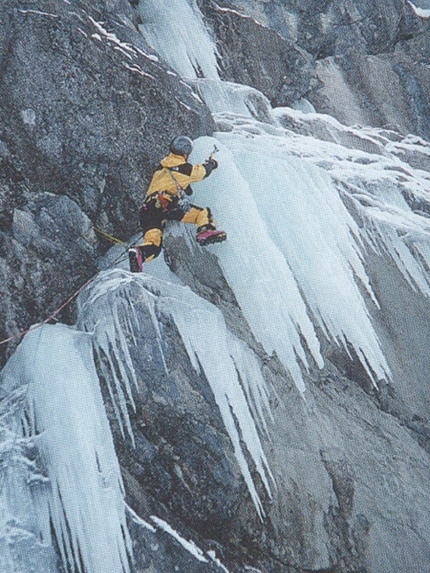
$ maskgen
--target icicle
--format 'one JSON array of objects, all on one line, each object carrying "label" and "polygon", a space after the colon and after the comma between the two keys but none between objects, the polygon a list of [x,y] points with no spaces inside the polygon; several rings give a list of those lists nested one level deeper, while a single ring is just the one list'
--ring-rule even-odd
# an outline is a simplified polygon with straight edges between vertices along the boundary
[{"label": "icicle", "polygon": [[[132,288],[134,301],[144,304],[152,321],[156,338],[161,349],[162,337],[159,324],[159,316],[168,315],[172,317],[179,331],[193,366],[198,373],[201,367],[210,384],[222,418],[233,445],[237,460],[252,498],[260,515],[264,513],[241,443],[244,441],[265,486],[270,496],[271,472],[259,438],[258,425],[263,431],[268,428],[266,419],[270,414],[267,389],[257,361],[251,351],[230,333],[219,310],[193,293],[189,288],[164,282],[146,275],[134,276],[127,272],[112,270],[103,273],[88,289],[87,299],[80,303],[80,313],[85,315],[80,318],[79,324],[89,331],[95,323],[95,344],[110,354],[109,359],[111,366],[121,362],[124,352],[124,340],[131,334],[126,331],[128,324],[120,317],[136,311],[129,294]],[[127,370],[123,369],[120,377],[129,375],[133,379],[137,378],[130,361]],[[130,388],[130,383],[118,378],[114,383]],[[114,318],[100,322],[101,317],[110,314]],[[116,376],[113,371],[105,377],[109,386],[111,376]],[[212,326],[206,336],[202,336],[201,332],[206,332],[208,323]],[[111,395],[115,400],[115,393],[112,389]]]},{"label": "icicle", "polygon": [[[255,421],[240,383],[240,379],[246,380],[251,368],[258,368],[254,373],[254,380],[248,379],[249,386],[249,396],[253,401],[254,407],[263,417],[263,409],[268,407],[267,397],[262,401],[264,383],[256,362],[251,353],[241,352],[241,344],[228,332],[221,313],[203,302],[190,304],[184,303],[183,297],[168,299],[168,307],[181,334],[191,360],[195,366],[201,365],[210,384],[226,428],[232,442],[239,465],[259,514],[263,516],[264,512],[252,479],[240,441],[244,441],[269,495],[272,493],[268,478],[273,479],[267,460],[262,448]],[[201,332],[207,331],[207,324],[210,324],[210,335],[201,337]]]},{"label": "icicle", "polygon": [[[132,277],[127,273],[122,273],[120,280],[114,270],[104,274],[104,281],[95,281],[90,287],[83,302],[79,299],[79,312],[78,327],[85,331],[94,332],[94,348],[99,360],[99,366],[107,383],[110,396],[119,427],[124,438],[126,430],[134,445],[134,439],[127,404],[128,400],[132,409],[136,409],[132,392],[132,386],[137,387],[137,380],[130,352],[130,346],[129,337],[135,345],[136,341],[134,330],[140,328],[128,287],[132,284]],[[162,339],[154,312],[154,296],[145,291],[145,299],[158,335],[157,339],[165,367],[164,357],[161,348]],[[120,286],[124,287],[123,297],[115,297],[112,304],[107,303],[110,294]]]},{"label": "icicle", "polygon": [[[90,336],[61,325],[46,326],[28,333],[2,373],[3,389],[29,384],[26,396],[27,410],[22,422],[31,433],[42,463],[49,479],[30,485],[37,531],[43,541],[50,543],[50,533],[52,524],[63,561],[72,571],[98,573],[129,573],[128,556],[132,551],[126,524],[123,484],[93,360]],[[26,416],[31,419],[27,425]]]}]

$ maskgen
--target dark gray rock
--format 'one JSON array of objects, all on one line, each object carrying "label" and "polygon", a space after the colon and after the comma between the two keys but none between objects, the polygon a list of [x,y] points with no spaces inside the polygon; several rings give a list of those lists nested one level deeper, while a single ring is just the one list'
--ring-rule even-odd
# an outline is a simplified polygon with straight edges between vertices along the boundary
[{"label": "dark gray rock", "polygon": [[[0,263],[4,293],[0,307],[1,340],[18,332],[52,311],[94,272],[96,251],[93,243],[91,254],[77,237],[82,228],[72,223],[80,218],[88,218],[87,226],[94,224],[123,239],[138,228],[138,207],[153,168],[172,137],[179,132],[187,132],[191,137],[212,132],[212,120],[207,109],[180,79],[164,67],[146,45],[137,30],[138,16],[131,4],[126,2],[68,3],[58,0],[45,1],[42,9],[37,1],[13,1],[0,2],[0,119],[1,127],[0,214],[2,259]],[[31,197],[42,193],[68,197],[81,212],[67,222],[66,202],[50,201],[37,221],[32,220],[38,202]],[[54,204],[61,210],[53,214],[59,233],[56,244],[49,228],[49,210]],[[106,248],[107,242],[102,242],[99,249]],[[6,346],[1,346],[3,361]]]},{"label": "dark gray rock", "polygon": [[215,3],[200,2],[199,6],[210,24],[216,37],[216,44],[219,57],[218,62],[222,79],[251,86],[264,93],[274,105],[290,105],[308,92],[315,79],[315,69],[313,57],[290,40],[285,39],[275,31],[263,26],[253,18],[233,10],[220,9]]},{"label": "dark gray rock", "polygon": [[430,111],[430,99],[427,88],[430,77],[430,71],[427,63],[418,61],[407,43],[407,50],[400,47],[392,54],[373,56],[354,53],[320,61],[317,65],[317,75],[321,83],[318,88],[307,95],[318,111],[334,116],[341,122],[347,125],[357,124],[384,127],[406,134],[413,133],[428,139],[430,135],[429,123]]},{"label": "dark gray rock", "polygon": [[[396,43],[417,33],[420,27],[420,20],[415,14],[411,6],[402,0],[395,0],[371,2],[367,0],[352,1],[346,0],[335,1],[331,0],[308,0],[304,2],[297,0],[269,0],[262,2],[255,0],[247,0],[246,5],[246,13],[253,16],[262,23],[281,34],[285,39],[290,39],[317,58],[321,58],[342,53],[352,48],[361,52],[374,54],[391,50]],[[243,12],[243,3],[238,0],[225,0],[218,3],[222,6],[231,7]]]},{"label": "dark gray rock", "polygon": [[[0,305],[1,327],[0,332],[3,339],[30,326],[40,317],[48,318],[66,297],[70,295],[84,283],[89,273],[96,273],[96,259],[99,254],[97,242],[91,223],[74,201],[65,196],[48,193],[29,194],[19,180],[17,184],[10,183],[3,189],[7,190],[12,185],[15,190],[21,189],[22,193],[16,193],[12,206],[11,220],[7,221],[6,230],[0,232],[1,248],[0,266],[2,295]],[[68,307],[62,315],[62,319],[69,322],[74,320],[73,307]],[[19,341],[16,337],[9,346],[9,354]],[[6,345],[2,345],[3,359],[7,356]]]}]

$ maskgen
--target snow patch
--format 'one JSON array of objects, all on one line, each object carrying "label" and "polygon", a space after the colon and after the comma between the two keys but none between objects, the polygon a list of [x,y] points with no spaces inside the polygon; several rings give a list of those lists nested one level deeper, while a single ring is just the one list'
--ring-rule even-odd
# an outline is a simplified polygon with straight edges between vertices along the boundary
[{"label": "snow patch", "polygon": [[25,9],[19,9],[19,12],[23,14],[32,14],[50,17],[54,18],[58,18],[60,16],[57,14],[55,14],[41,11],[29,9],[23,10]]},{"label": "snow patch", "polygon": [[34,127],[36,123],[36,114],[34,110],[30,108],[21,111],[21,116],[24,124],[29,126]]},{"label": "snow patch", "polygon": [[184,538],[166,522],[160,518],[156,516],[151,516],[152,521],[155,523],[158,528],[164,531],[174,538],[182,547],[200,562],[209,563],[208,559],[204,556],[204,552],[192,541]]},{"label": "snow patch", "polygon": [[206,552],[206,553],[213,562],[225,573],[230,573],[229,571],[221,562],[217,557],[215,551],[211,550],[209,551]]},{"label": "snow patch", "polygon": [[139,525],[150,531],[151,533],[155,533],[157,531],[156,528],[136,514],[132,508],[127,505],[126,508],[128,512],[131,516],[134,522]]},{"label": "snow patch", "polygon": [[425,9],[417,7],[415,4],[409,1],[408,2],[408,3],[412,8],[417,15],[424,19],[426,19],[430,18],[430,9]]},{"label": "snow patch", "polygon": [[90,16],[87,17],[97,30],[99,37],[101,36],[105,38],[110,42],[116,45],[115,47],[126,51],[136,55],[135,47],[130,44],[120,41],[118,37],[113,33],[107,31],[103,25],[95,20]]},{"label": "snow patch", "polygon": [[139,65],[135,64],[131,66],[125,62],[122,62],[123,66],[129,70],[133,72],[137,73],[142,76],[150,79],[155,81],[156,79],[155,77],[148,73],[143,71]]}]

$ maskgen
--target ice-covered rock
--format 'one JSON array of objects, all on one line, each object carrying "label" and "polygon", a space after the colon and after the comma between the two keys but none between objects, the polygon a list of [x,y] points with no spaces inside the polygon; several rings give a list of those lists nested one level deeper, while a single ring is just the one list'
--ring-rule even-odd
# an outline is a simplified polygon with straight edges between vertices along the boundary
[{"label": "ice-covered rock", "polygon": [[[176,10],[174,20],[164,18],[165,3],[116,1],[85,3],[51,0],[46,3],[4,1],[0,29],[0,102],[4,128],[0,136],[1,340],[48,315],[92,275],[93,281],[59,317],[75,326],[38,324],[24,339],[2,372],[0,411],[0,570],[56,573],[66,568],[89,572],[280,573],[320,571],[385,573],[426,570],[429,560],[429,386],[430,295],[428,93],[428,23],[408,1],[319,3],[175,0],[167,8]],[[129,274],[123,245],[98,262],[108,243],[96,241],[93,224],[126,241],[138,227],[138,205],[153,168],[178,130],[197,139],[191,161],[203,161],[217,144],[219,169],[194,188],[193,203],[210,206],[229,241],[203,249],[195,243],[193,231],[175,223],[166,228],[163,257],[145,266],[144,275]]]}]

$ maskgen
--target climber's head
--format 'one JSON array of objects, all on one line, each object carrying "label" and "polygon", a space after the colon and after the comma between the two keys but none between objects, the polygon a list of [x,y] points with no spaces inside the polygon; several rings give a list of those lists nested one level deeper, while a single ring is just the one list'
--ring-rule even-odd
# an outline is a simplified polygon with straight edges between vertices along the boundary
[{"label": "climber's head", "polygon": [[169,148],[171,153],[183,156],[187,158],[191,153],[193,148],[193,144],[192,140],[188,137],[184,135],[177,135],[171,142]]}]

